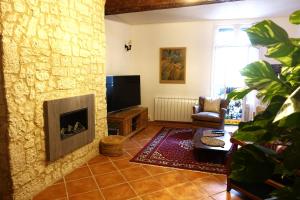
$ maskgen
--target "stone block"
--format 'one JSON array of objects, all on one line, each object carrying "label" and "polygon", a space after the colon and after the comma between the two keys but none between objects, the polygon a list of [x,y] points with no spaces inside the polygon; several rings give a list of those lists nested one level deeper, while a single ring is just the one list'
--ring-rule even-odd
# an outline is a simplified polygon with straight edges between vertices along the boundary
[{"label": "stone block", "polygon": [[49,25],[51,27],[55,26],[59,26],[60,22],[60,21],[57,16],[53,15],[46,15],[45,17],[45,21],[46,25]]},{"label": "stone block", "polygon": [[39,29],[38,32],[38,37],[41,39],[47,39],[48,37],[47,32],[43,29]]},{"label": "stone block", "polygon": [[35,89],[37,93],[41,93],[46,91],[46,83],[44,82],[36,82],[35,85]]},{"label": "stone block", "polygon": [[47,71],[41,70],[39,70],[36,72],[36,76],[37,80],[42,81],[49,80],[49,72]]},{"label": "stone block", "polygon": [[[20,13],[8,13],[10,14],[6,15],[6,20],[11,23],[15,23],[17,21],[19,14]],[[4,2],[1,2],[1,4],[2,6],[2,3],[5,4]]]},{"label": "stone block", "polygon": [[27,95],[29,94],[29,90],[25,83],[23,82],[25,81],[18,81],[20,82],[16,82],[13,87],[14,96],[19,97],[23,95]]},{"label": "stone block", "polygon": [[13,6],[14,4],[14,10],[17,12],[22,12],[22,13],[26,11],[26,5],[24,1],[22,1],[16,0],[18,1],[14,1]]},{"label": "stone block", "polygon": [[29,100],[34,100],[36,97],[35,89],[32,88],[30,89]]},{"label": "stone block", "polygon": [[35,17],[31,18],[30,23],[29,21],[28,27],[27,36],[35,36],[37,31],[37,25],[38,21],[37,18],[33,18]]},{"label": "stone block", "polygon": [[57,86],[56,81],[51,79],[52,80],[49,80],[48,84],[48,88],[49,90],[53,90],[57,88]]},{"label": "stone block", "polygon": [[42,13],[44,13],[48,14],[49,12],[49,3],[48,3],[45,1],[41,1],[40,5],[40,9]]},{"label": "stone block", "polygon": [[68,69],[67,68],[57,67],[53,67],[52,70],[52,75],[57,76],[62,76],[63,77],[68,75]]},{"label": "stone block", "polygon": [[78,31],[79,27],[78,22],[76,20],[70,19],[66,19],[68,20],[65,20],[61,22],[61,26],[62,30],[67,32],[76,34],[80,31]]},{"label": "stone block", "polygon": [[10,155],[11,163],[14,169],[13,174],[16,174],[20,172],[24,171],[24,170],[26,166],[25,155],[23,145],[22,143],[11,143],[9,146]]},{"label": "stone block", "polygon": [[63,89],[65,90],[70,89],[74,89],[76,87],[76,83],[74,79],[70,78],[62,78],[58,79],[57,85],[57,89]]},{"label": "stone block", "polygon": [[80,49],[80,56],[83,57],[89,57],[91,55],[89,51],[84,49]]},{"label": "stone block", "polygon": [[91,24],[81,22],[80,25],[80,29],[79,29],[81,33],[90,34],[92,34],[92,28]]},{"label": "stone block", "polygon": [[40,53],[40,49],[49,49],[50,47],[48,41],[49,40],[43,40],[35,38],[34,37],[31,41],[32,47],[36,52],[38,52],[39,55]]},{"label": "stone block", "polygon": [[50,70],[51,68],[51,67],[50,63],[35,62],[34,65],[36,70]]},{"label": "stone block", "polygon": [[75,3],[75,7],[76,11],[77,11],[81,14],[86,15],[88,15],[89,11],[89,7],[87,5],[83,4],[80,2],[81,3],[77,2],[79,3]]},{"label": "stone block", "polygon": [[72,54],[71,44],[70,43],[63,40],[52,40],[50,44],[50,45],[55,53],[61,54],[62,55],[71,56]]},{"label": "stone block", "polygon": [[0,4],[1,12],[6,13],[7,12],[11,12],[12,11],[12,7],[10,3],[8,2],[1,1]]},{"label": "stone block", "polygon": [[35,78],[34,74],[26,74],[25,78],[26,76],[26,82],[28,87],[31,87],[35,85]]}]

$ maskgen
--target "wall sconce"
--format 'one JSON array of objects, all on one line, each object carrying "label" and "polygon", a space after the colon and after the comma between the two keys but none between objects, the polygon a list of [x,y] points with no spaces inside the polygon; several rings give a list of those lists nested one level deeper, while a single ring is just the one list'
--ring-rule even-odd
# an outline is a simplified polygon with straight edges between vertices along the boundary
[{"label": "wall sconce", "polygon": [[125,47],[126,51],[130,51],[132,46],[131,41],[130,39],[126,44],[125,42]]}]

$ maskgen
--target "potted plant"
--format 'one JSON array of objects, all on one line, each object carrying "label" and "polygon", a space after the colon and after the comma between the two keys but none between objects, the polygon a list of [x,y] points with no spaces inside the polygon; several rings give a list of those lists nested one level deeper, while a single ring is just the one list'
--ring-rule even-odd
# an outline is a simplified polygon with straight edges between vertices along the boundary
[{"label": "potted plant", "polygon": [[[245,122],[241,122],[234,136],[235,139],[253,142],[238,149],[234,154],[232,158],[231,171],[230,178],[237,181],[255,183],[263,182],[275,176],[283,180],[287,180],[290,184],[281,189],[273,191],[270,195],[278,199],[300,199],[300,176],[299,172],[300,168],[300,38],[290,38],[285,30],[270,20],[265,20],[258,23],[246,30],[252,45],[259,46],[263,46],[267,48],[266,56],[274,59],[278,61],[282,64],[281,73],[277,76],[268,62],[264,61],[257,61],[248,65],[240,71],[245,80],[246,88],[235,90],[228,95],[228,100],[242,99],[246,95],[253,90],[257,90],[257,97],[268,104],[265,111],[255,116],[254,121]],[[265,147],[266,143],[278,142],[279,141],[284,145],[285,149],[281,154]],[[293,24],[300,25],[300,10],[290,15],[289,21]]]}]

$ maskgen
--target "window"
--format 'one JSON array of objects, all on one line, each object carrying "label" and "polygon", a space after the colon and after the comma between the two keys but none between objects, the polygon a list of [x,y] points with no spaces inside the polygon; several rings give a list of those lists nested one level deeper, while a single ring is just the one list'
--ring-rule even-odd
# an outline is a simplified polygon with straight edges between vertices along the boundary
[{"label": "window", "polygon": [[[218,96],[225,97],[229,92],[236,88],[244,87],[244,82],[243,78],[240,73],[240,70],[248,64],[259,59],[259,52],[257,48],[252,47],[247,35],[244,30],[248,27],[239,25],[235,26],[221,27],[217,28],[215,37],[214,54],[214,64],[212,76],[213,81],[212,86],[212,96]],[[242,119],[242,102],[232,102],[230,106],[227,114],[227,118],[232,119]]]}]

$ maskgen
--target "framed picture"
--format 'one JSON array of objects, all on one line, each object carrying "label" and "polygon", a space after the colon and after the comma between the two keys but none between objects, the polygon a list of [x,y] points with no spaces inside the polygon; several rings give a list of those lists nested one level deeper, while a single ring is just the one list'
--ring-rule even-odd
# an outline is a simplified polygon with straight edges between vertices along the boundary
[{"label": "framed picture", "polygon": [[168,83],[185,84],[186,72],[186,48],[184,47],[179,47],[177,48],[160,48],[160,71],[159,69],[160,77],[160,83]]}]

